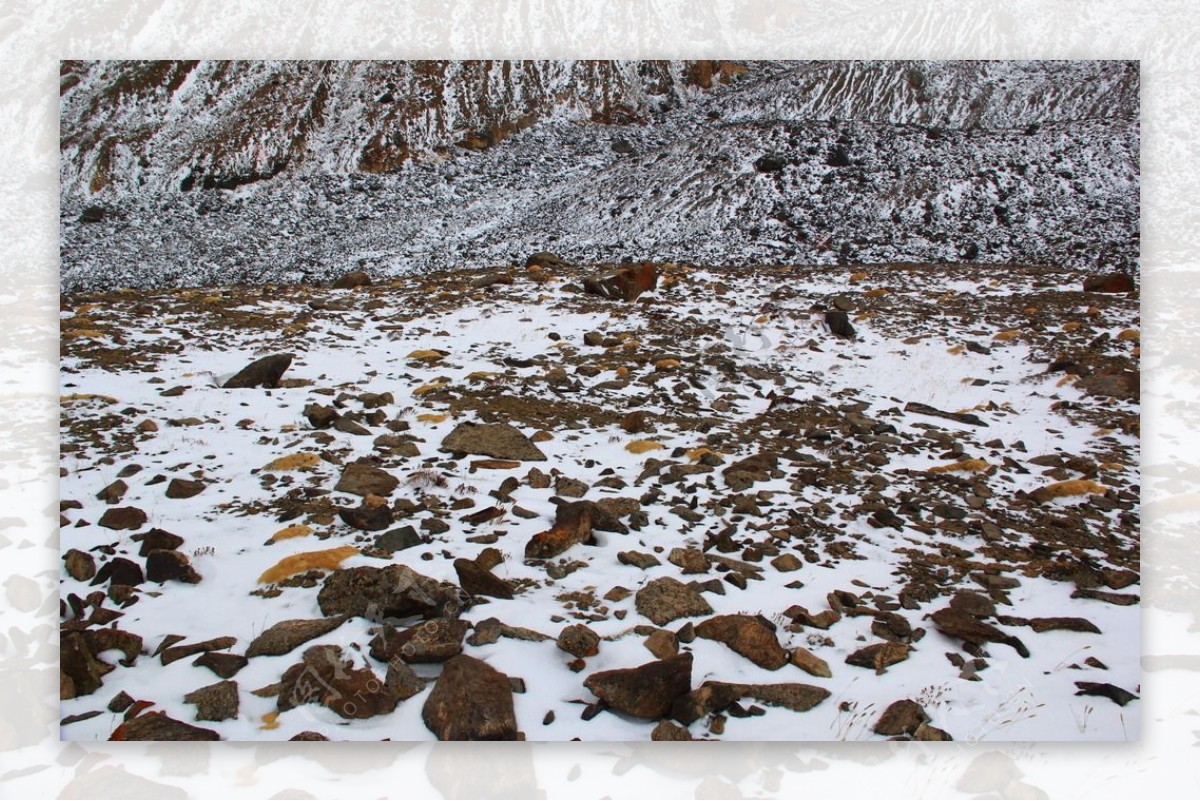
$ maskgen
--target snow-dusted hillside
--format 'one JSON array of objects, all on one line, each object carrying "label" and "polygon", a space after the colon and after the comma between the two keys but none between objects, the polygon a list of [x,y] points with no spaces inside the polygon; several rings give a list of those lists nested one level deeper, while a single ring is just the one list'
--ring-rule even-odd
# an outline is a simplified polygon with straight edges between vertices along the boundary
[{"label": "snow-dusted hillside", "polygon": [[64,289],[326,279],[358,265],[378,274],[503,264],[547,248],[584,263],[649,258],[728,264],[858,261],[957,261],[1049,263],[1091,268],[1101,256],[1114,268],[1138,269],[1138,71],[1132,62],[568,62],[412,64],[274,63],[129,64],[101,62],[63,64],[62,271]]}]

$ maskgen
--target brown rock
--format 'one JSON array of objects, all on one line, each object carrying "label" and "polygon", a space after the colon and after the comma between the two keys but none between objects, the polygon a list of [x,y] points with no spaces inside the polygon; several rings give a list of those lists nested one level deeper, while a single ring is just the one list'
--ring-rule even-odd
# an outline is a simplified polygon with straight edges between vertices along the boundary
[{"label": "brown rock", "polygon": [[402,660],[389,660],[385,681],[385,686],[398,701],[406,700],[418,694],[424,689],[426,681],[418,676],[408,664]]},{"label": "brown rock", "polygon": [[140,543],[139,556],[147,557],[151,551],[160,549],[165,550],[177,550],[184,544],[185,540],[179,536],[158,528],[153,528],[147,532],[132,535],[131,539]]},{"label": "brown rock", "polygon": [[984,617],[996,615],[996,609],[994,603],[990,598],[972,590],[961,589],[956,591],[950,601],[950,607],[976,617]]},{"label": "brown rock", "polygon": [[558,255],[548,251],[542,251],[533,254],[526,258],[525,268],[538,267],[542,268],[559,269],[569,267],[570,263]]},{"label": "brown rock", "polygon": [[547,457],[531,440],[511,425],[500,423],[485,424],[473,423],[461,423],[443,439],[440,448],[443,451],[493,457],[497,459],[526,461],[545,461]]},{"label": "brown rock", "polygon": [[60,634],[60,698],[63,700],[91,694],[102,685],[102,677],[114,667],[96,659],[84,638],[79,632],[65,632]]},{"label": "brown rock", "polygon": [[1136,287],[1132,276],[1122,273],[1111,273],[1109,274],[1088,276],[1083,283],[1083,291],[1087,292],[1108,293],[1129,293],[1134,291]]},{"label": "brown rock", "polygon": [[1029,620],[1028,624],[1033,631],[1040,633],[1047,631],[1063,630],[1098,634],[1103,633],[1097,626],[1087,619],[1075,617],[1051,617],[1049,618],[1034,618]]},{"label": "brown rock", "polygon": [[587,483],[564,476],[559,476],[555,483],[555,494],[562,497],[579,498],[583,497],[587,492],[590,487]]},{"label": "brown rock", "polygon": [[232,647],[237,642],[235,637],[228,636],[215,638],[197,643],[186,645],[177,645],[165,648],[159,653],[160,663],[165,666],[175,661],[204,652],[225,650]]},{"label": "brown rock", "polygon": [[576,624],[564,628],[560,633],[556,643],[558,648],[578,658],[582,658],[597,655],[599,650],[600,637],[586,625]]},{"label": "brown rock", "polygon": [[992,642],[1006,644],[1015,649],[1023,657],[1029,657],[1029,651],[1018,638],[1006,634],[999,629],[983,622],[961,610],[948,607],[932,613],[931,619],[940,632],[949,637],[956,638],[975,645],[981,645],[987,642]]},{"label": "brown rock", "polygon": [[643,645],[658,659],[670,658],[680,652],[677,638],[673,632],[663,629],[657,629],[643,640]]},{"label": "brown rock", "polygon": [[346,614],[315,619],[295,619],[278,622],[264,631],[251,642],[245,654],[248,658],[263,656],[276,656],[285,654],[302,644],[327,633],[339,627],[349,618]]},{"label": "brown rock", "polygon": [[1131,370],[1124,370],[1119,372],[1094,374],[1078,380],[1075,386],[1087,394],[1136,401],[1140,400],[1140,372]]},{"label": "brown rock", "polygon": [[630,434],[634,434],[641,433],[646,430],[646,413],[642,411],[633,411],[628,413],[623,417],[620,425],[623,430]]},{"label": "brown rock", "polygon": [[690,651],[664,660],[657,660],[635,668],[609,670],[591,674],[584,682],[584,686],[613,709],[641,718],[658,719],[668,715],[676,698],[684,695],[690,691],[693,656]]},{"label": "brown rock", "polygon": [[355,462],[346,466],[333,490],[357,495],[364,497],[371,495],[386,496],[391,494],[399,484],[399,480],[387,472],[372,465],[359,462]]},{"label": "brown rock", "polygon": [[277,388],[282,376],[290,366],[294,356],[289,353],[283,353],[266,356],[252,362],[223,384],[224,389],[265,387],[266,388]]},{"label": "brown rock", "polygon": [[922,723],[913,734],[913,739],[917,741],[952,741],[953,739],[950,734],[939,728],[931,726],[926,723]]},{"label": "brown rock", "polygon": [[873,726],[873,732],[885,736],[908,735],[915,733],[918,727],[929,720],[928,716],[920,705],[913,701],[906,699],[891,703]]},{"label": "brown rock", "polygon": [[332,289],[354,289],[372,285],[372,281],[369,275],[364,271],[358,270],[345,273],[333,282]]},{"label": "brown rock", "polygon": [[238,686],[236,682],[227,680],[203,687],[184,695],[184,702],[198,706],[196,719],[202,721],[221,721],[237,717],[239,707]]},{"label": "brown rock", "polygon": [[827,662],[806,649],[802,647],[795,647],[791,655],[791,662],[809,674],[817,677],[830,678],[832,674]]},{"label": "brown rock", "polygon": [[634,566],[644,570],[662,563],[652,554],[634,551],[623,551],[618,553],[618,561],[622,564]]},{"label": "brown rock", "polygon": [[461,653],[463,646],[463,640],[471,624],[457,619],[434,618],[403,630],[398,630],[391,626],[386,626],[371,641],[369,646],[371,657],[387,663],[398,657],[407,663],[432,663],[443,662]]},{"label": "brown rock", "polygon": [[245,656],[229,653],[221,653],[210,651],[203,654],[192,662],[192,666],[205,667],[223,679],[230,679],[248,664],[249,660]]},{"label": "brown rock", "polygon": [[215,741],[220,740],[219,734],[213,730],[194,726],[171,718],[160,712],[147,712],[121,724],[110,739],[129,741]]},{"label": "brown rock", "polygon": [[96,494],[96,499],[104,501],[110,505],[114,505],[120,502],[128,490],[128,485],[122,479],[117,479]]},{"label": "brown rock", "polygon": [[635,607],[638,613],[647,617],[657,625],[664,625],[680,618],[712,614],[712,608],[700,593],[674,578],[665,576],[649,582],[635,594]]},{"label": "brown rock", "polygon": [[108,582],[112,585],[120,585],[132,587],[140,585],[145,579],[142,567],[137,563],[123,557],[115,557],[101,565],[91,583],[93,585],[101,584]]},{"label": "brown rock", "polygon": [[129,506],[112,508],[105,511],[98,522],[100,526],[115,530],[128,530],[140,528],[147,523],[147,516],[144,511],[136,507]]},{"label": "brown rock", "polygon": [[169,483],[166,492],[166,497],[172,499],[184,499],[192,497],[202,492],[205,488],[205,484],[201,481],[173,478]]},{"label": "brown rock", "polygon": [[779,643],[772,627],[759,616],[738,615],[719,615],[697,624],[695,628],[697,636],[707,639],[722,642],[759,666],[769,670],[777,670],[789,662],[791,656]]},{"label": "brown rock", "polygon": [[683,574],[688,575],[706,573],[709,568],[709,562],[706,556],[699,548],[673,548],[668,555],[669,562],[681,568]]},{"label": "brown rock", "polygon": [[380,622],[387,618],[403,618],[421,616],[427,619],[441,617],[455,617],[463,607],[464,599],[455,585],[436,581],[419,573],[404,565],[395,564],[380,568],[366,566],[339,570],[326,578],[317,598],[322,613],[327,616],[343,615],[364,616]]},{"label": "brown rock", "polygon": [[94,557],[87,553],[76,549],[70,549],[64,554],[63,559],[66,572],[72,578],[79,581],[88,581],[96,575],[96,566]]},{"label": "brown rock", "polygon": [[770,564],[779,572],[793,572],[800,569],[803,565],[802,561],[793,553],[785,553],[771,560]]},{"label": "brown rock", "polygon": [[887,642],[867,646],[856,651],[848,656],[845,660],[847,664],[872,669],[879,673],[885,672],[886,667],[907,660],[910,648],[907,644]]},{"label": "brown rock", "polygon": [[631,302],[646,291],[652,290],[657,286],[658,272],[652,263],[643,263],[612,272],[584,278],[582,282],[585,292],[609,299]]},{"label": "brown rock", "polygon": [[189,558],[183,553],[173,550],[156,549],[148,552],[146,566],[146,578],[151,581],[161,583],[168,581],[179,581],[185,583],[195,584],[201,582],[201,576],[190,564]]},{"label": "brown rock", "polygon": [[374,503],[370,500],[380,496],[368,496],[359,507],[338,509],[338,514],[342,521],[353,528],[365,531],[380,531],[388,528],[394,523],[394,514],[391,508],[385,503]]},{"label": "brown rock", "polygon": [[480,660],[466,655],[459,655],[448,661],[423,707],[422,716],[426,726],[441,740],[519,740],[509,677]]},{"label": "brown rock", "polygon": [[463,591],[473,596],[486,596],[507,599],[514,598],[513,586],[506,581],[496,576],[476,561],[463,558],[459,558],[454,560],[454,567]]},{"label": "brown rock", "polygon": [[572,502],[557,506],[555,523],[551,528],[532,537],[525,547],[525,557],[543,559],[559,555],[574,545],[588,541],[591,537],[595,504],[585,501]]},{"label": "brown rock", "polygon": [[288,740],[301,742],[312,741],[327,741],[330,739],[324,735],[317,732],[306,730],[295,735]]},{"label": "brown rock", "polygon": [[317,645],[306,650],[301,662],[289,667],[282,676],[280,691],[277,697],[277,709],[282,712],[307,703],[318,703],[327,707],[343,718],[362,719],[392,712],[398,702],[395,697],[370,669],[355,668],[352,663],[343,657],[341,648],[333,645]]},{"label": "brown rock", "polygon": [[668,720],[661,720],[651,732],[651,741],[692,741],[693,739],[690,733],[687,729]]}]

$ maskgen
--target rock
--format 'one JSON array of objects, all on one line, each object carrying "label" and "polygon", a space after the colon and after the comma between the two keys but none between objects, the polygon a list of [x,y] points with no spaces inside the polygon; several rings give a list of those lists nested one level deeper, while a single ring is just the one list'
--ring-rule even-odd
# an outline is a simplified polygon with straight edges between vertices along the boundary
[{"label": "rock", "polygon": [[331,407],[314,403],[310,403],[305,406],[303,412],[306,418],[315,430],[326,429],[338,421],[341,416],[336,410]]},{"label": "rock", "polygon": [[992,600],[986,596],[972,590],[960,589],[955,592],[950,601],[950,607],[975,617],[987,617],[996,615],[996,609]]},{"label": "rock", "polygon": [[563,476],[559,476],[556,481],[554,490],[556,495],[563,497],[576,498],[580,498],[584,496],[590,487],[585,482]]},{"label": "rock", "polygon": [[635,594],[635,607],[638,613],[648,618],[657,625],[664,625],[680,618],[712,614],[713,610],[706,600],[698,592],[672,577],[664,576],[649,582]]},{"label": "rock", "polygon": [[1082,682],[1074,682],[1079,689],[1074,695],[1079,696],[1096,696],[1105,697],[1122,707],[1133,700],[1137,700],[1138,696],[1124,689],[1108,683]]},{"label": "rock", "polygon": [[97,205],[90,205],[83,209],[79,217],[79,222],[88,224],[102,222],[107,211],[102,207]]},{"label": "rock", "polygon": [[371,495],[384,496],[390,495],[399,484],[399,480],[387,472],[372,465],[359,462],[354,462],[346,466],[338,482],[334,487],[335,491],[344,492],[364,497]]},{"label": "rock", "polygon": [[147,712],[121,724],[110,739],[128,741],[220,741],[220,735],[214,730],[194,726],[174,719],[161,712]]},{"label": "rock", "polygon": [[385,681],[385,686],[392,695],[399,701],[406,700],[420,693],[424,688],[426,683],[424,679],[420,678],[407,663],[402,660],[389,660]]},{"label": "rock", "polygon": [[1118,372],[1094,374],[1078,380],[1075,386],[1087,394],[1091,395],[1136,401],[1140,400],[1140,371],[1123,370]]},{"label": "rock", "polygon": [[184,696],[184,702],[198,706],[196,719],[200,721],[221,721],[237,717],[239,707],[238,684],[234,681],[227,680],[194,690]]},{"label": "rock", "polygon": [[122,479],[117,479],[98,492],[95,497],[97,500],[101,500],[110,505],[114,505],[120,502],[128,490],[128,485]]},{"label": "rock", "polygon": [[120,691],[112,698],[106,708],[109,712],[122,713],[135,703],[134,699],[125,691]]},{"label": "rock", "polygon": [[952,741],[953,739],[950,734],[939,728],[931,726],[926,723],[922,723],[917,728],[913,734],[913,740],[920,741]]},{"label": "rock", "polygon": [[185,583],[195,584],[201,582],[201,576],[190,564],[190,560],[185,554],[174,550],[157,549],[149,552],[146,558],[146,578],[150,581],[161,583],[168,581],[179,581]]},{"label": "rock", "polygon": [[175,645],[162,649],[159,653],[160,663],[164,666],[181,659],[208,651],[218,651],[230,648],[237,642],[236,637],[226,636],[211,639],[197,643],[186,645]]},{"label": "rock", "polygon": [[676,698],[673,703],[670,714],[673,719],[685,725],[689,725],[707,715],[722,712],[741,698],[744,685],[708,681],[698,688]]},{"label": "rock", "polygon": [[1101,630],[1097,626],[1087,619],[1075,617],[1052,617],[1048,618],[1034,618],[1029,620],[1028,624],[1033,631],[1039,633],[1047,631],[1064,630],[1069,631],[1100,634]]},{"label": "rock", "polygon": [[186,542],[182,537],[157,528],[153,528],[148,532],[132,535],[131,539],[140,543],[139,556],[147,557],[152,550],[177,550]]},{"label": "rock", "polygon": [[1071,593],[1071,598],[1074,599],[1078,598],[1096,600],[1115,605],[1124,606],[1133,605],[1139,603],[1140,599],[1138,595],[1123,594],[1090,589],[1077,589]]},{"label": "rock", "polygon": [[338,570],[326,578],[316,600],[323,615],[330,616],[343,615],[362,616],[381,623],[388,618],[402,619],[417,616],[426,618],[455,617],[464,606],[464,601],[455,585],[440,582],[418,573],[405,565],[394,564],[381,568],[367,566]]},{"label": "rock", "polygon": [[374,548],[389,554],[422,544],[423,540],[412,526],[405,526],[384,532],[374,540]]},{"label": "rock", "polygon": [[82,634],[78,632],[62,632],[60,636],[60,699],[64,700],[91,694],[102,685],[102,677],[114,668],[97,659],[92,652]]},{"label": "rock", "polygon": [[313,741],[327,741],[330,739],[324,735],[317,732],[306,730],[295,735],[288,740],[291,741],[304,742]]},{"label": "rock", "polygon": [[661,720],[651,732],[651,741],[692,741],[693,739],[689,731],[685,728],[668,720]]},{"label": "rock", "polygon": [[940,632],[949,637],[956,638],[975,645],[981,645],[987,642],[992,642],[1006,644],[1015,649],[1023,657],[1029,657],[1029,651],[1019,639],[981,621],[967,613],[949,606],[931,614],[931,619]]},{"label": "rock", "polygon": [[87,553],[76,549],[70,549],[63,556],[65,570],[70,577],[78,581],[88,581],[96,575],[96,566],[94,557]]},{"label": "rock", "polygon": [[873,726],[873,732],[885,736],[908,735],[914,734],[920,725],[929,721],[929,717],[921,706],[913,701],[906,699],[894,702],[887,707]]},{"label": "rock", "polygon": [[306,650],[300,663],[291,666],[283,674],[276,703],[278,711],[283,712],[306,703],[320,703],[344,718],[351,719],[363,719],[393,712],[398,700],[372,670],[354,667],[350,661],[344,658],[340,647],[333,645],[317,645]]},{"label": "rock", "polygon": [[584,682],[584,686],[613,709],[637,717],[649,719],[659,719],[668,716],[676,699],[690,692],[693,655],[689,652],[662,660],[658,660],[633,668],[609,670],[591,674]]},{"label": "rock", "polygon": [[802,561],[793,553],[785,553],[771,560],[770,564],[779,572],[793,572],[800,569],[803,565]]},{"label": "rock", "polygon": [[643,263],[607,273],[586,277],[582,281],[584,292],[613,300],[623,300],[631,303],[644,292],[656,289],[659,272],[652,263]]},{"label": "rock", "polygon": [[200,493],[204,490],[206,485],[201,481],[173,478],[169,483],[165,493],[167,498],[174,499],[185,499],[190,498]]},{"label": "rock", "polygon": [[830,692],[823,688],[800,683],[782,683],[784,684],[744,685],[743,697],[748,696],[760,702],[789,709],[796,712],[804,712],[814,707],[830,696]]},{"label": "rock", "polygon": [[985,426],[988,424],[976,415],[971,413],[947,412],[925,404],[916,402],[908,402],[904,408],[905,412],[937,417],[971,425]]},{"label": "rock", "polygon": [[869,645],[854,652],[845,659],[847,664],[870,669],[874,669],[877,673],[885,672],[886,667],[905,661],[908,657],[910,648],[907,644],[888,642]]},{"label": "rock", "polygon": [[130,530],[139,528],[147,523],[147,514],[135,506],[113,508],[106,510],[98,522],[100,526],[115,530]]},{"label": "rock", "polygon": [[643,644],[657,659],[665,659],[676,655],[679,651],[678,639],[674,633],[663,629],[656,629],[643,640]]},{"label": "rock", "polygon": [[825,313],[825,322],[833,335],[848,339],[856,339],[856,332],[849,319],[847,311],[836,310],[830,310]]},{"label": "rock", "polygon": [[759,616],[735,614],[715,616],[695,625],[696,635],[702,638],[721,642],[761,667],[770,670],[777,670],[789,662],[790,654],[780,644],[772,627]]},{"label": "rock", "polygon": [[470,627],[469,623],[457,619],[434,618],[403,630],[398,630],[390,625],[383,628],[371,641],[369,646],[371,657],[387,663],[398,657],[407,663],[432,663],[443,662],[462,652],[462,641]]},{"label": "rock", "polygon": [[473,596],[486,596],[505,599],[512,599],[514,595],[512,584],[496,576],[476,561],[458,557],[453,564],[463,591]]},{"label": "rock", "polygon": [[223,384],[223,388],[229,389],[240,388],[277,388],[281,377],[291,365],[294,354],[286,353],[269,355],[252,362]]},{"label": "rock", "polygon": [[121,557],[115,557],[101,565],[91,583],[93,585],[109,582],[114,585],[123,585],[131,587],[135,587],[139,585],[145,580],[142,567],[135,562]]},{"label": "rock", "polygon": [[527,269],[533,267],[557,269],[570,267],[570,263],[558,255],[548,251],[541,251],[531,255],[526,259],[525,266]]},{"label": "rock", "polygon": [[662,563],[652,554],[634,551],[622,551],[618,553],[618,561],[622,564],[634,566],[644,570]]},{"label": "rock", "polygon": [[621,421],[620,425],[623,430],[630,434],[637,434],[646,431],[647,416],[644,411],[633,411],[624,415]]},{"label": "rock", "polygon": [[1102,275],[1094,275],[1086,277],[1083,283],[1083,291],[1088,292],[1121,294],[1133,292],[1136,287],[1132,276],[1124,273],[1110,273]]},{"label": "rock", "polygon": [[348,508],[340,508],[338,512],[339,518],[345,523],[353,528],[366,531],[380,531],[392,525],[394,521],[394,512],[380,496],[368,496],[358,507]]},{"label": "rock", "polygon": [[511,741],[520,739],[516,723],[510,678],[481,660],[461,654],[446,663],[422,709],[422,717],[426,726],[442,741],[503,740]]},{"label": "rock", "polygon": [[335,280],[332,285],[332,289],[355,289],[366,286],[371,286],[372,282],[371,277],[364,271],[359,270],[346,273]]},{"label": "rock", "polygon": [[247,658],[237,654],[208,651],[192,662],[192,666],[205,667],[223,679],[230,679],[250,662]]},{"label": "rock", "polygon": [[560,633],[556,642],[558,648],[578,658],[582,658],[596,655],[599,650],[600,637],[586,625],[576,624],[564,628]]},{"label": "rock", "polygon": [[797,647],[792,650],[791,659],[792,663],[807,673],[816,677],[830,678],[832,674],[827,662],[806,649],[802,647]]},{"label": "rock", "polygon": [[246,652],[246,657],[251,658],[261,656],[276,656],[285,654],[302,644],[336,629],[348,619],[348,615],[337,615],[332,617],[312,619],[295,619],[282,621],[274,624],[257,636],[250,644]]},{"label": "rock", "polygon": [[589,541],[592,535],[592,528],[607,524],[609,531],[614,523],[624,529],[623,525],[606,515],[593,503],[588,500],[561,504],[557,507],[554,525],[549,529],[533,536],[525,547],[525,557],[532,559],[545,559],[559,555],[574,545]]},{"label": "rock", "polygon": [[787,158],[779,154],[769,153],[761,156],[754,161],[754,167],[757,172],[764,173],[781,172],[788,164]]},{"label": "rock", "polygon": [[500,423],[483,424],[475,423],[461,423],[443,439],[440,449],[447,452],[487,456],[498,459],[528,461],[545,461],[547,457],[531,440],[511,425]]},{"label": "rock", "polygon": [[697,548],[673,548],[668,555],[668,562],[681,568],[683,574],[687,575],[707,573],[710,563],[704,553]]},{"label": "rock", "polygon": [[905,643],[910,642],[913,636],[913,629],[907,619],[900,615],[892,612],[881,612],[876,614],[871,627],[872,633],[883,639],[895,642]]}]

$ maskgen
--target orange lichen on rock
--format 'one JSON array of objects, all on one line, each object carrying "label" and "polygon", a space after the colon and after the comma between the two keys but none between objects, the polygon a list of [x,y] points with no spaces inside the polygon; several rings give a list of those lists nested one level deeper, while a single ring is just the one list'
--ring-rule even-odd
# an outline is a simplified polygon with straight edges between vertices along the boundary
[{"label": "orange lichen on rock", "polygon": [[296,554],[286,557],[263,573],[257,581],[261,584],[273,584],[295,575],[316,569],[321,570],[336,570],[344,560],[359,553],[358,549],[352,546],[342,546],[337,548]]},{"label": "orange lichen on rock", "polygon": [[977,458],[969,458],[944,465],[938,465],[930,468],[925,472],[933,474],[957,471],[977,472],[985,469],[990,465],[987,461]]},{"label": "orange lichen on rock", "polygon": [[1015,339],[1020,335],[1020,331],[1016,329],[1011,329],[999,332],[994,335],[993,339],[999,341],[1010,341]]},{"label": "orange lichen on rock", "polygon": [[276,532],[270,539],[268,543],[273,543],[288,539],[310,535],[314,530],[312,527],[304,524],[294,524]]},{"label": "orange lichen on rock", "polygon": [[1030,499],[1040,504],[1056,498],[1078,496],[1088,494],[1105,494],[1107,488],[1093,481],[1086,479],[1074,479],[1051,484],[1037,489],[1029,494]]},{"label": "orange lichen on rock", "polygon": [[263,469],[267,471],[307,470],[316,468],[320,462],[320,458],[318,454],[310,452],[302,452],[278,458],[265,465]]},{"label": "orange lichen on rock", "polygon": [[637,440],[627,444],[625,448],[629,453],[640,454],[655,450],[666,448],[662,443],[652,440]]}]

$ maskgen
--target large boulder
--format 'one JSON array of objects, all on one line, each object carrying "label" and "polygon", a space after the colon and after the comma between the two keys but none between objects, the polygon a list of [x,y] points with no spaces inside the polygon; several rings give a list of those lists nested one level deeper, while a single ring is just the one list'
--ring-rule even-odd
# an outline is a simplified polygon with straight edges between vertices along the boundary
[{"label": "large boulder", "polygon": [[597,672],[585,679],[584,686],[611,708],[633,716],[653,720],[665,717],[669,714],[676,699],[688,693],[691,688],[691,672],[693,656],[689,651],[667,659],[654,661],[634,668],[617,669]]},{"label": "large boulder", "polygon": [[317,645],[306,650],[301,661],[287,669],[282,676],[280,691],[277,697],[277,710],[283,712],[306,703],[318,703],[327,707],[343,718],[362,719],[393,712],[398,700],[385,682],[381,682],[372,670],[364,668],[357,668],[343,656],[341,647],[333,645]]},{"label": "large boulder", "polygon": [[403,619],[417,616],[427,619],[457,616],[464,606],[466,599],[453,584],[440,582],[416,572],[406,565],[394,564],[381,568],[367,566],[338,570],[326,578],[317,598],[322,613],[327,616],[345,615],[363,616],[380,623],[388,618]]},{"label": "large boulder", "polygon": [[227,389],[264,387],[271,388],[277,387],[282,376],[291,365],[293,358],[293,354],[283,353],[263,357],[251,363],[225,382],[222,386]]},{"label": "large boulder", "polygon": [[511,681],[508,676],[475,657],[460,655],[448,660],[423,706],[422,717],[425,724],[440,740],[471,741],[504,740],[510,741],[520,739],[515,718]]},{"label": "large boulder", "polygon": [[760,616],[732,614],[713,617],[695,626],[695,635],[707,639],[721,642],[764,669],[777,670],[789,662],[791,655],[778,641],[773,627]]},{"label": "large boulder", "polygon": [[484,424],[467,422],[460,424],[443,439],[441,446],[442,451],[488,456],[498,459],[526,461],[544,461],[548,458],[531,440],[511,425],[500,423]]}]

